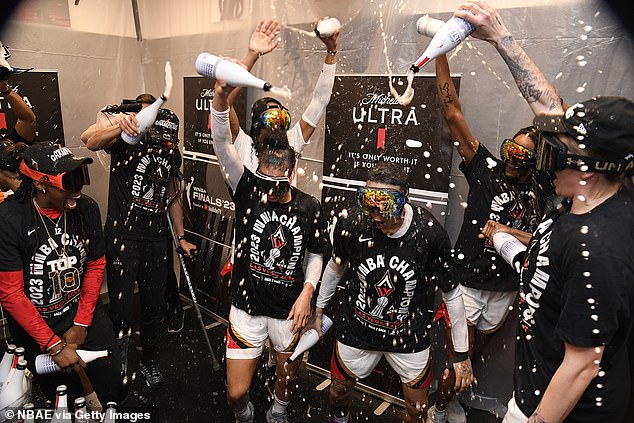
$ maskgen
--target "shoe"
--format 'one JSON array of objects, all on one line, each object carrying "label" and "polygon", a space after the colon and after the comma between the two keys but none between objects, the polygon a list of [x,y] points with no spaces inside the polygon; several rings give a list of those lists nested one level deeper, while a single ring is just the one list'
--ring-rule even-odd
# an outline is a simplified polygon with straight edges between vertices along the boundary
[{"label": "shoe", "polygon": [[449,402],[446,409],[447,413],[447,421],[450,423],[467,423],[466,416],[464,409],[461,405],[457,396],[454,396]]},{"label": "shoe", "polygon": [[183,329],[184,325],[184,317],[185,319],[184,313],[182,307],[179,305],[169,310],[168,315],[169,315],[168,319],[167,330],[170,333],[178,333]]},{"label": "shoe", "polygon": [[160,388],[163,384],[163,377],[156,363],[153,360],[146,363],[142,361],[140,363],[140,369],[141,373],[145,379],[147,385],[151,388],[155,389]]},{"label": "shoe", "polygon": [[286,413],[280,414],[273,414],[272,411],[272,407],[267,411],[266,416],[267,423],[291,423],[291,421]]},{"label": "shoe", "polygon": [[240,419],[237,415],[235,422],[238,423],[253,423],[254,421],[254,407],[252,403],[250,401],[247,406],[249,408],[250,412],[250,418],[246,419]]},{"label": "shoe", "polygon": [[438,411],[436,409],[435,405],[432,405],[429,409],[427,413],[427,416],[426,423],[446,423],[447,421],[447,411],[446,409],[444,415],[439,415]]}]

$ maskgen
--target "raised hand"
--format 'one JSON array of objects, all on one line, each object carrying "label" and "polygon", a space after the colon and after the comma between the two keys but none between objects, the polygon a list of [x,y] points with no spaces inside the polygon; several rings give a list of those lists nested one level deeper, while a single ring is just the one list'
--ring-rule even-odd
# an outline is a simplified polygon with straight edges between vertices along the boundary
[{"label": "raised hand", "polygon": [[249,51],[257,54],[260,56],[268,53],[277,47],[280,41],[279,36],[281,25],[277,20],[260,20],[249,41]]}]

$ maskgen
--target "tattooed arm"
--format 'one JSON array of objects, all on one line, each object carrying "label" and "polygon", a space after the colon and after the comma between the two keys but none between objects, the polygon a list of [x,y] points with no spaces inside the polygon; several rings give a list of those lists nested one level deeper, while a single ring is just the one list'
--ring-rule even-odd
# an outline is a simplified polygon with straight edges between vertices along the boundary
[{"label": "tattooed arm", "polygon": [[435,59],[436,73],[436,86],[442,113],[450,131],[451,139],[456,145],[457,150],[467,166],[478,150],[479,143],[472,134],[470,129],[461,110],[461,105],[455,87],[451,78],[447,59],[445,55],[441,55]]},{"label": "tattooed arm", "polygon": [[558,91],[545,77],[541,71],[517,42],[505,26],[498,12],[483,0],[469,0],[461,5],[454,15],[471,22],[476,28],[471,36],[488,42],[496,48],[507,65],[518,87],[534,114],[556,114],[563,113],[562,99]]}]

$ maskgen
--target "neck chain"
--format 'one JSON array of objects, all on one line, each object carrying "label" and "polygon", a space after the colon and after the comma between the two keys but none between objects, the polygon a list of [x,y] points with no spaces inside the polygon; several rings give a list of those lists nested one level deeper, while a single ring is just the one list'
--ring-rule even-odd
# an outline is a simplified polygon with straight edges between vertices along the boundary
[{"label": "neck chain", "polygon": [[[62,216],[58,217],[56,222],[44,213],[42,211],[37,202],[35,198],[33,198],[33,202],[42,222],[48,236],[50,245],[55,251],[60,258],[66,256],[66,245],[64,245],[64,239],[67,233],[67,227],[66,212],[63,212],[63,222],[64,220],[63,231],[59,226]],[[61,247],[61,252],[57,250],[56,244],[53,238],[50,233],[44,217],[46,217],[54,226],[54,235],[59,236],[61,235],[60,241]]]}]

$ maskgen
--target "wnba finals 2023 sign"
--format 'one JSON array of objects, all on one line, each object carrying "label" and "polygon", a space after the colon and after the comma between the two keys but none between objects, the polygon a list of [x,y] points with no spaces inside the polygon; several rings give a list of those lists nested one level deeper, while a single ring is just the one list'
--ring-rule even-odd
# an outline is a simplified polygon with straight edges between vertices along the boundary
[{"label": "wnba finals 2023 sign", "polygon": [[[341,210],[354,204],[354,194],[357,188],[364,185],[368,170],[381,161],[394,162],[406,170],[410,187],[410,202],[428,208],[442,224],[447,204],[451,160],[453,147],[438,103],[434,76],[416,76],[413,82],[414,98],[408,106],[400,105],[390,93],[388,77],[384,76],[352,75],[336,76],[332,97],[326,112],[326,129],[324,155],[322,203],[328,216],[334,216]],[[404,90],[406,82],[404,77],[394,77],[394,86],[400,91]],[[459,78],[454,78],[455,85],[459,89]]]}]

